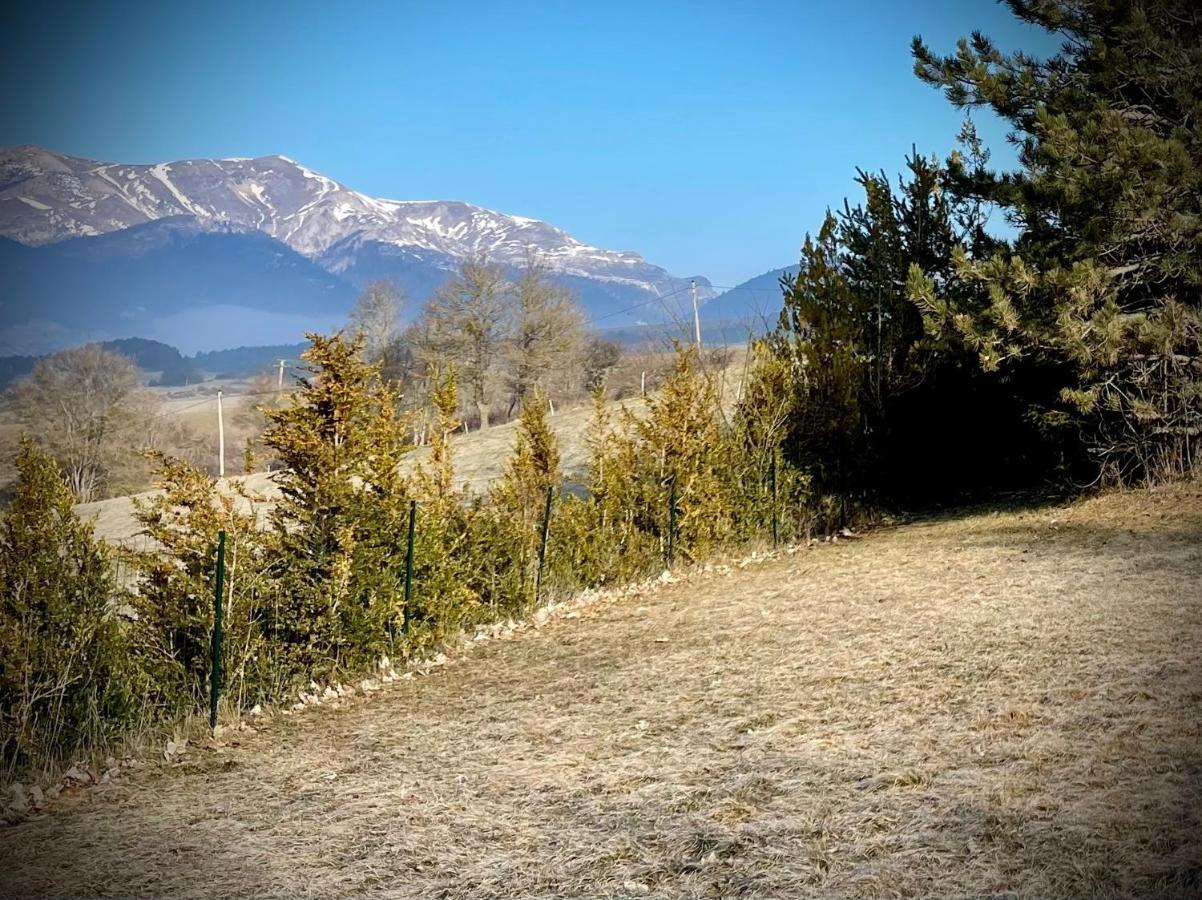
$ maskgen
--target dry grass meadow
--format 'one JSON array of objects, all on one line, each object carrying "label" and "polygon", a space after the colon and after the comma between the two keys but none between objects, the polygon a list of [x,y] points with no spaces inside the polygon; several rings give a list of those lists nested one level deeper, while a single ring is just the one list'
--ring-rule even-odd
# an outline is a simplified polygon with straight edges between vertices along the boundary
[{"label": "dry grass meadow", "polygon": [[651,590],[610,596],[453,657],[450,664],[363,697],[267,720],[259,729],[133,772],[61,800],[50,812],[0,832],[0,891],[16,895],[503,897],[1015,897],[1198,896],[1202,882],[1202,484],[1101,496],[1066,507],[992,511],[921,521],[731,569],[713,567]]},{"label": "dry grass meadow", "polygon": [[[476,493],[485,491],[490,483],[498,478],[513,452],[518,436],[518,420],[465,434],[457,433],[452,438],[455,470],[454,487]],[[76,511],[84,519],[93,523],[97,535],[109,543],[137,545],[141,539],[142,529],[135,516],[133,496],[121,496],[77,505]],[[559,412],[547,420],[558,441],[563,469],[574,476],[584,472],[588,466],[587,428],[593,413],[592,407],[577,407]],[[247,476],[232,476],[227,482],[239,482],[253,497],[262,498],[261,510],[266,511],[278,496],[278,489],[270,473],[261,472]],[[645,414],[646,404],[640,399],[634,398],[608,404],[615,419],[623,408],[638,416]],[[416,449],[404,460],[405,471],[412,471],[415,466],[429,459],[429,446]],[[134,496],[148,499],[154,492],[149,491]]]}]

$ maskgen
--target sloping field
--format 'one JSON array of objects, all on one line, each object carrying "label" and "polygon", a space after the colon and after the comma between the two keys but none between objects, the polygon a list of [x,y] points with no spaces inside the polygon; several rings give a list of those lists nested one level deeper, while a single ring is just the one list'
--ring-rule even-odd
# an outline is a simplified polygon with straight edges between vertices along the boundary
[{"label": "sloping field", "polygon": [[0,832],[0,891],[21,894],[517,897],[1068,896],[1199,895],[1202,886],[1202,485],[1101,497],[1070,507],[988,513],[923,522],[810,549],[725,574],[711,571],[642,595],[602,601],[510,639],[483,643],[451,664],[362,699],[274,720],[236,747],[190,751],[180,764],[145,769],[63,801],[53,813]]},{"label": "sloping field", "polygon": [[[486,430],[454,435],[452,439],[455,466],[454,487],[477,493],[486,491],[489,484],[500,476],[515,447],[518,434],[518,421],[494,425]],[[96,535],[111,543],[139,546],[143,540],[132,497],[124,496],[76,505],[76,511],[81,517],[93,523]],[[578,407],[559,412],[547,420],[558,441],[564,471],[573,476],[581,475],[588,467],[587,427],[593,415],[592,407]],[[278,497],[278,489],[269,473],[257,473],[249,476],[234,476],[228,480],[242,483],[251,495],[269,504]],[[646,404],[639,397],[609,403],[610,413],[616,421],[624,408],[638,416],[645,414]],[[429,457],[430,447],[420,447],[403,459],[409,470]],[[136,495],[142,498],[152,497],[153,491]]]}]

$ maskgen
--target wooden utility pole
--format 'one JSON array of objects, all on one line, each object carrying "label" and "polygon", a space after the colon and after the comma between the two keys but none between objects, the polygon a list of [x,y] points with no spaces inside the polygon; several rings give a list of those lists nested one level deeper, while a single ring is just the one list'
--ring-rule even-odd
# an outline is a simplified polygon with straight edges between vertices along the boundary
[{"label": "wooden utility pole", "polygon": [[699,314],[696,285],[695,280],[690,281],[695,334],[695,344],[699,352],[701,347],[701,335],[699,319]]},{"label": "wooden utility pole", "polygon": [[224,428],[222,398],[222,391],[218,389],[217,396],[218,436],[219,440],[219,478],[225,478],[225,459]]}]

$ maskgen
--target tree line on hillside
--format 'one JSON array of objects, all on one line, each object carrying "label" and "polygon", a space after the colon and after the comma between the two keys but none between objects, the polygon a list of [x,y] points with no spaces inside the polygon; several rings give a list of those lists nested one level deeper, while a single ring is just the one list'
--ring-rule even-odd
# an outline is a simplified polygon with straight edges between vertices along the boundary
[{"label": "tree line on hillside", "polygon": [[[589,330],[582,309],[569,291],[553,283],[536,264],[511,281],[501,268],[481,260],[467,260],[447,283],[431,297],[413,323],[402,329],[405,298],[390,282],[369,284],[350,313],[350,330],[363,334],[366,358],[380,365],[383,376],[396,390],[398,412],[413,413],[414,441],[426,444],[431,429],[431,393],[440,373],[454,367],[466,396],[460,419],[486,427],[498,410],[508,421],[536,391],[550,404],[584,400],[623,359],[622,347]],[[147,489],[153,477],[148,451],[177,456],[194,465],[210,469],[216,456],[215,412],[195,412],[196,402],[185,404],[186,417],[143,388],[144,370],[157,365],[166,369],[182,359],[174,349],[152,341],[130,340],[68,349],[33,362],[30,373],[7,392],[15,419],[63,469],[77,502],[86,502]],[[229,470],[247,472],[278,461],[264,455],[260,437],[268,424],[263,407],[277,407],[294,380],[290,375],[281,391],[274,365],[227,398],[225,432]],[[246,355],[237,351],[204,357],[211,362],[234,362]],[[663,360],[641,361],[657,377]],[[251,402],[238,403],[238,393],[248,393]],[[210,422],[195,421],[206,413]]]},{"label": "tree line on hillside", "polygon": [[[246,346],[222,350],[198,352],[191,356],[185,356],[174,347],[158,341],[139,338],[129,338],[100,342],[101,347],[129,358],[137,368],[153,375],[152,385],[164,387],[183,387],[200,384],[209,378],[230,379],[245,377],[267,370],[280,359],[295,360],[306,347],[304,343]],[[0,389],[7,389],[32,373],[39,362],[52,354],[39,356],[22,355],[0,357]]]},{"label": "tree line on hillside", "polygon": [[598,386],[621,357],[621,347],[591,331],[585,313],[570,290],[553,282],[546,267],[533,260],[512,279],[505,268],[481,258],[466,259],[449,280],[431,295],[411,325],[401,329],[405,297],[386,280],[367,286],[349,316],[351,328],[364,334],[367,359],[380,363],[384,377],[396,385],[410,407],[418,410],[428,403],[436,374],[450,366],[455,367],[465,405],[462,412],[486,429],[500,408],[508,421],[535,392],[554,402],[581,398]]},{"label": "tree line on hillside", "polygon": [[[526,614],[538,598],[538,545],[549,497],[554,509],[544,582],[551,593],[625,582],[750,541],[802,539],[870,521],[882,509],[1057,481],[1143,483],[1195,472],[1202,415],[1202,156],[1197,125],[1202,86],[1184,73],[1202,72],[1202,14],[1183,0],[1133,4],[1010,0],[1016,15],[1065,36],[1064,50],[1047,61],[1003,54],[979,34],[945,58],[915,42],[916,71],[958,105],[988,105],[1013,123],[1021,170],[997,174],[969,123],[958,151],[943,163],[912,153],[899,180],[861,171],[862,199],[828,215],[803,247],[798,273],[783,282],[784,308],[776,329],[756,346],[738,400],[726,403],[695,348],[681,348],[642,416],[610,409],[597,389],[582,490],[569,491],[547,415],[564,359],[579,359],[579,341],[559,342],[578,314],[538,276],[511,285],[484,264],[469,263],[403,334],[396,329],[395,299],[369,293],[356,312],[355,334],[313,335],[297,389],[262,408],[264,451],[283,466],[275,476],[282,496],[262,522],[244,484],[218,485],[199,467],[162,453],[155,461],[161,493],[138,504],[139,518],[155,549],[121,555],[130,583],[116,584],[113,556],[71,512],[73,478],[31,440],[21,447],[17,498],[0,523],[0,753],[10,767],[60,758],[146,721],[172,721],[199,704],[206,681],[215,536],[226,531],[227,691],[235,707],[294,697],[312,683],[368,673],[382,660],[426,654],[465,629]],[[499,402],[520,411],[516,444],[497,483],[477,494],[454,488],[453,434],[469,411],[485,425]],[[405,600],[402,549],[411,502],[419,509],[413,595]],[[985,217],[999,208],[1020,227],[1012,241],[988,234]],[[400,464],[424,433],[430,455],[407,475]]]}]

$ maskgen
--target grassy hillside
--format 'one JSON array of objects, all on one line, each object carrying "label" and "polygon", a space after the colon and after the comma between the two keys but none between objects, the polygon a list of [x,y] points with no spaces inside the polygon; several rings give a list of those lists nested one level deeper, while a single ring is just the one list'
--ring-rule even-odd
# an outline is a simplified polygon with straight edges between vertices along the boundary
[{"label": "grassy hillside", "polygon": [[[506,461],[512,453],[517,437],[517,420],[478,431],[455,435],[452,442],[456,467],[455,482],[457,487],[468,487],[477,492],[485,491],[489,483],[499,476]],[[117,497],[80,505],[76,508],[80,515],[94,522],[98,536],[110,542],[131,543],[138,539],[139,526],[134,518],[133,497]],[[559,412],[548,420],[559,442],[563,467],[569,473],[582,473],[587,466],[588,456],[584,438],[588,422],[592,415],[592,407],[579,407]],[[267,506],[278,493],[269,473],[258,473],[250,476],[237,476],[236,480],[244,484],[255,494],[262,496]],[[627,408],[637,415],[645,408],[641,399],[633,398],[610,404],[616,416],[618,409]],[[409,456],[410,467],[428,458],[429,448],[419,448]],[[200,419],[209,413],[188,410],[188,414],[196,418],[198,427],[204,424]],[[235,472],[241,463],[232,458],[227,462]]]},{"label": "grassy hillside", "polygon": [[[482,492],[500,475],[516,444],[518,425],[517,419],[482,430],[456,434],[452,440],[456,486]],[[617,423],[624,409],[640,417],[647,406],[639,394],[640,371],[646,370],[648,392],[655,388],[672,357],[659,351],[627,355],[611,380],[611,391],[622,398],[607,403],[612,422]],[[201,388],[165,390],[155,389],[167,412],[208,440],[212,456],[216,457],[215,406],[197,402],[215,396],[215,382]],[[559,444],[563,468],[570,477],[582,476],[589,463],[585,435],[594,410],[590,404],[560,410],[548,420]],[[95,522],[97,534],[108,541],[129,543],[136,539],[139,528],[133,516],[132,497],[117,497],[79,505],[79,513]],[[717,381],[726,409],[733,408],[746,363],[743,349],[718,353]],[[225,401],[227,419],[227,473],[241,471],[241,459],[229,447],[233,446],[230,422],[240,409],[256,400],[238,395],[251,387],[244,382],[224,382],[231,394]],[[260,473],[248,477],[232,476],[269,502],[277,493],[270,474]],[[411,468],[428,457],[428,448],[419,448],[408,457]],[[4,425],[0,418],[0,442],[5,438]],[[13,428],[11,442],[15,449],[17,431]],[[7,469],[0,465],[0,479]]]}]

